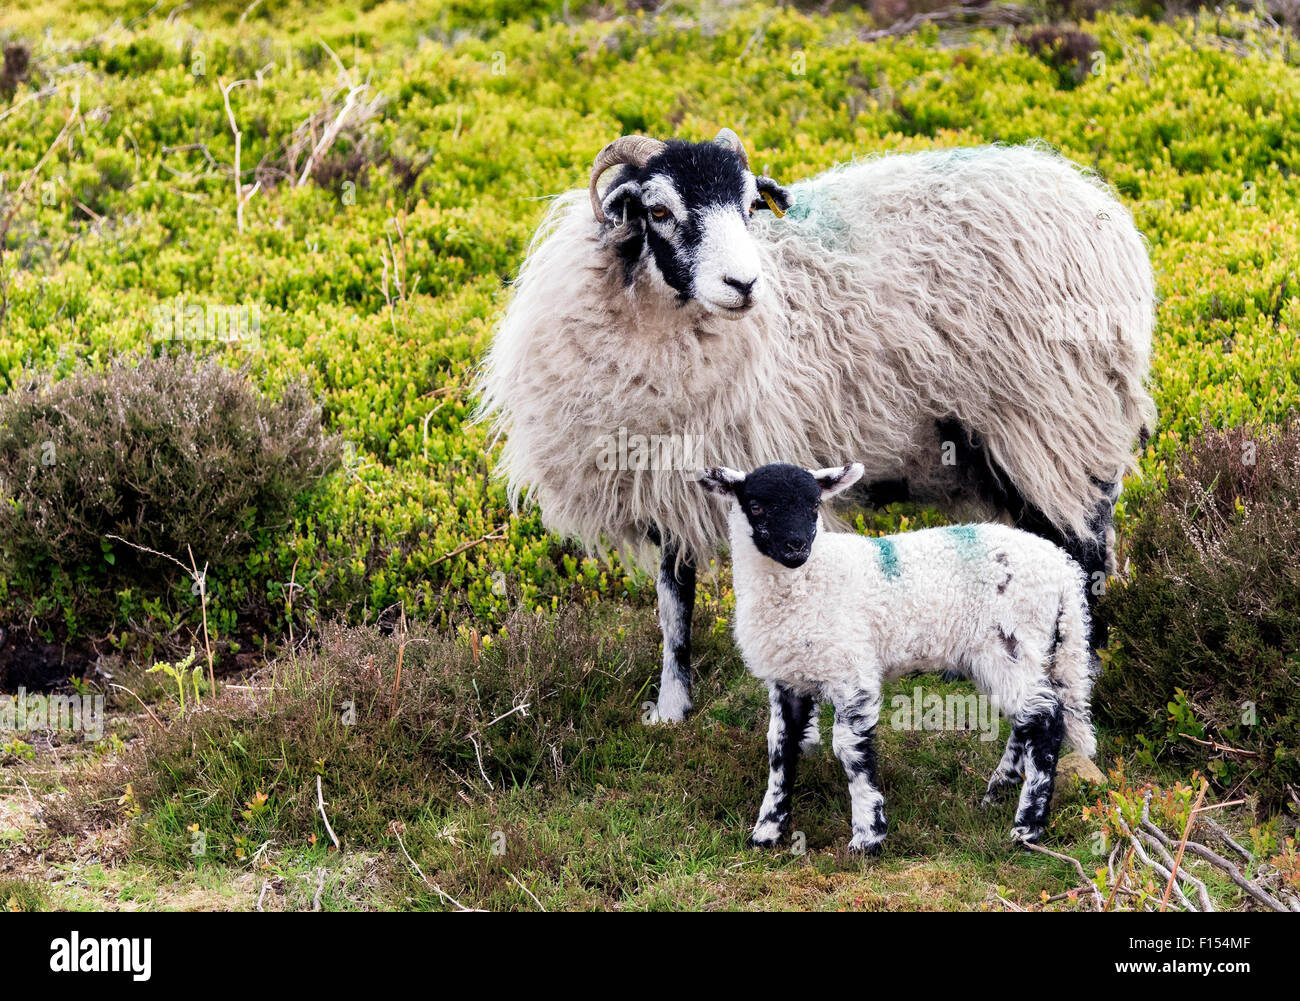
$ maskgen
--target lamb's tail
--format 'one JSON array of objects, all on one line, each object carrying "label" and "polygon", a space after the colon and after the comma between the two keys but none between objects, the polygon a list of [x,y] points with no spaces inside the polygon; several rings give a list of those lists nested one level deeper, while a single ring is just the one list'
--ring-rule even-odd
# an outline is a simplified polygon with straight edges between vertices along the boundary
[{"label": "lamb's tail", "polygon": [[1063,590],[1050,657],[1050,679],[1054,690],[1063,705],[1066,737],[1076,752],[1090,759],[1096,754],[1096,741],[1090,713],[1090,698],[1093,678],[1090,670],[1091,648],[1091,620],[1085,593],[1085,583],[1082,571],[1077,571]]}]

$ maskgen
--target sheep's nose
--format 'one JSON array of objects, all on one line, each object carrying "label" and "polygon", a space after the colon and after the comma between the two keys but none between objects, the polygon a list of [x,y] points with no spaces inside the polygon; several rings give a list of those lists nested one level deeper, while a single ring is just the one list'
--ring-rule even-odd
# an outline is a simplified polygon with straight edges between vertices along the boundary
[{"label": "sheep's nose", "polygon": [[809,553],[809,544],[805,542],[787,542],[785,546],[785,551],[788,558],[795,559],[805,558]]},{"label": "sheep's nose", "polygon": [[723,277],[724,283],[740,292],[744,298],[748,299],[758,281],[757,277],[746,282],[730,277]]}]

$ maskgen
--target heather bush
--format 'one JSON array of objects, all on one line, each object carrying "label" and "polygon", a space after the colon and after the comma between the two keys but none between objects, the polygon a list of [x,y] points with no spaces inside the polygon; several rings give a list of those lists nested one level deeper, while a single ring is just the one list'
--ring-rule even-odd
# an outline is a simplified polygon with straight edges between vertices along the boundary
[{"label": "heather bush", "polygon": [[234,565],[255,546],[288,526],[295,501],[338,462],[339,440],[322,434],[320,410],[303,382],[291,382],[274,401],[257,392],[244,373],[217,362],[183,355],[116,361],[102,371],[85,370],[61,380],[37,379],[0,396],[0,579],[20,582],[19,593],[56,596],[68,603],[58,609],[59,616],[98,619],[110,613],[104,597],[124,588],[158,591],[161,561],[109,536],[189,562],[219,570]]},{"label": "heather bush", "polygon": [[1225,791],[1255,793],[1265,808],[1288,800],[1288,787],[1300,787],[1300,421],[1294,419],[1266,431],[1243,428],[1206,432],[1176,456],[1168,473],[1168,490],[1143,505],[1128,546],[1129,571],[1125,580],[1107,593],[1101,610],[1115,640],[1094,703],[1101,717],[1136,737],[1146,756],[1183,758],[1206,770]]}]

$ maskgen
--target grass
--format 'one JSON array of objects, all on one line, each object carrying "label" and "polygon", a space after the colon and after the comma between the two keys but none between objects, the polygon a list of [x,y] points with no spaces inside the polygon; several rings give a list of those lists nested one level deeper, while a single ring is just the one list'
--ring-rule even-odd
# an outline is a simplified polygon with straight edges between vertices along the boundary
[{"label": "grass", "polygon": [[[48,906],[211,909],[359,909],[784,909],[974,909],[1032,905],[1076,888],[1076,872],[1064,862],[1020,851],[1009,843],[1013,801],[982,811],[978,805],[1006,738],[983,740],[978,732],[934,732],[880,728],[879,748],[891,828],[884,857],[865,861],[846,852],[849,804],[842,769],[829,751],[829,718],[823,718],[823,747],[803,760],[794,807],[794,837],[783,851],[760,854],[745,845],[766,777],[765,693],[740,665],[729,635],[702,630],[697,712],[688,723],[668,728],[641,723],[646,679],[657,661],[656,627],[650,611],[607,606],[542,615],[520,613],[487,645],[421,630],[330,627],[316,646],[285,658],[188,714],[166,705],[166,734],[140,715],[133,723],[146,735],[105,760],[84,750],[85,768],[24,766],[31,775],[45,774],[43,827],[29,826],[10,847],[45,853]],[[1100,822],[1083,814],[1102,792],[1065,778],[1046,843],[1083,861],[1086,872],[1104,864],[1110,844],[1099,840]],[[966,684],[907,678],[886,688],[885,705],[919,687],[939,696],[971,692]],[[1116,742],[1103,738],[1104,760],[1124,762]],[[1240,904],[1235,888],[1215,886],[1219,903]],[[318,776],[329,831],[317,797]]]}]

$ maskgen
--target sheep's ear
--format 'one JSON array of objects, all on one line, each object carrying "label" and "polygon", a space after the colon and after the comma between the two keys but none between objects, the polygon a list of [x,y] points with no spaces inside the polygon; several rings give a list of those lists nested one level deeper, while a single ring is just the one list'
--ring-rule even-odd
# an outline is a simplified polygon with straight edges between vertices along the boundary
[{"label": "sheep's ear", "polygon": [[809,471],[817,481],[822,491],[822,499],[825,500],[842,493],[858,481],[864,473],[864,466],[857,462],[841,466]]},{"label": "sheep's ear", "polygon": [[706,490],[719,495],[729,495],[734,494],[735,490],[745,479],[745,474],[736,470],[725,467],[711,467],[700,472],[698,481]]},{"label": "sheep's ear", "polygon": [[628,181],[617,185],[606,194],[602,201],[602,209],[607,219],[614,225],[621,225],[641,212],[641,184],[635,181]]},{"label": "sheep's ear", "polygon": [[768,209],[773,211],[779,216],[783,215],[793,204],[793,199],[788,189],[778,184],[770,177],[759,175],[755,177],[759,196],[754,205],[755,209]]}]

